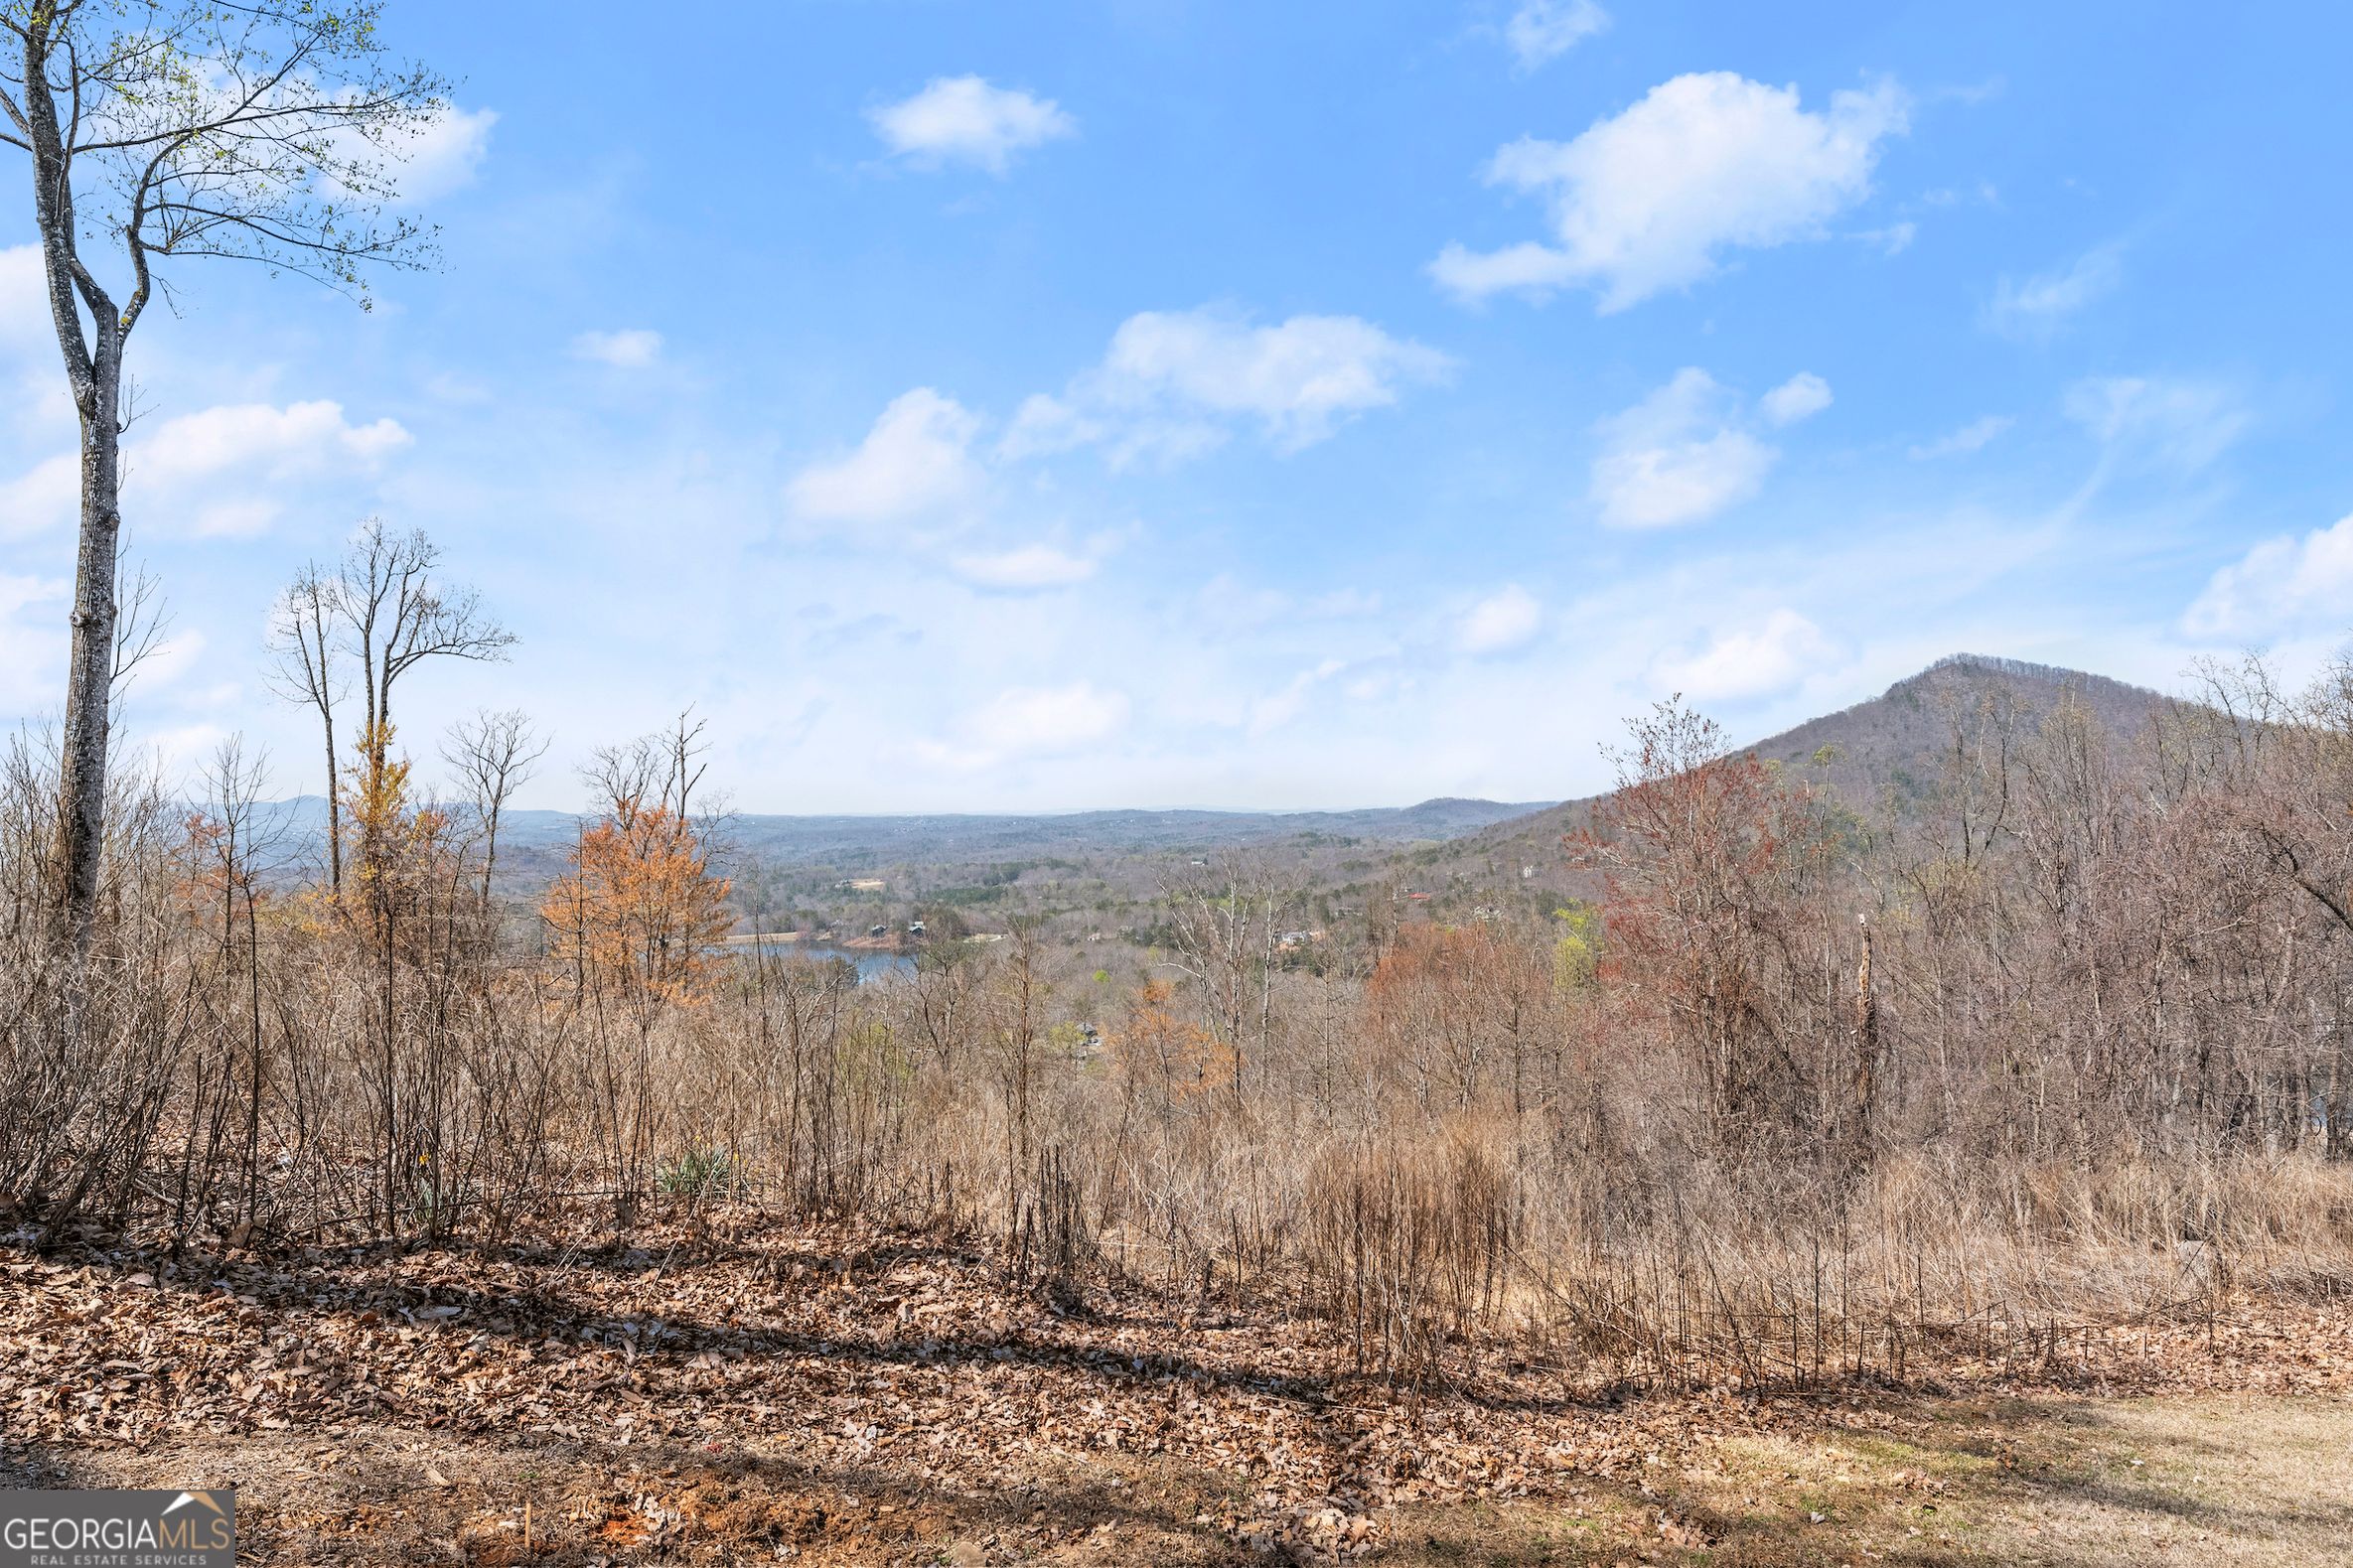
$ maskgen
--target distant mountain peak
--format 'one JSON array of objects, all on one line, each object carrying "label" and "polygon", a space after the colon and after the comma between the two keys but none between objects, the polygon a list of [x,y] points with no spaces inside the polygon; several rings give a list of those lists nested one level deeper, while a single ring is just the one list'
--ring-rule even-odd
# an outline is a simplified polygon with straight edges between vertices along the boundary
[{"label": "distant mountain peak", "polygon": [[[2125,736],[2138,731],[2166,699],[2158,692],[2097,673],[1996,655],[1958,651],[1896,681],[1880,694],[1738,748],[1792,776],[1833,791],[1858,810],[1900,809],[1932,788],[1942,769],[1955,714],[1965,713],[1986,683],[2008,686],[2016,699],[2015,718],[2027,734],[2064,701],[2081,702],[2109,732]],[[1518,881],[1527,866],[1556,864],[1561,833],[1585,823],[1596,796],[1543,809],[1466,834],[1416,861],[1416,875],[1435,878],[1438,868],[1490,882]]]}]

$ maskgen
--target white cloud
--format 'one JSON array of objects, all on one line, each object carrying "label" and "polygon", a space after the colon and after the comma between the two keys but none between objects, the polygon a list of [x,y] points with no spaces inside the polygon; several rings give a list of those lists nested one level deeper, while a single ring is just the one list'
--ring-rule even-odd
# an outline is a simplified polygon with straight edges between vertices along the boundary
[{"label": "white cloud", "polygon": [[918,387],[892,400],[857,449],[834,462],[813,464],[795,477],[788,486],[788,501],[799,517],[819,522],[884,523],[918,518],[966,500],[980,486],[980,473],[969,452],[979,420],[955,400],[929,387]]},{"label": "white cloud", "polygon": [[2186,474],[2201,469],[2219,457],[2245,430],[2252,417],[2236,393],[2219,384],[2171,377],[2120,376],[2088,378],[2071,385],[2064,400],[2065,412],[2114,454],[2144,466]]},{"label": "white cloud", "polygon": [[1130,702],[1122,692],[1103,690],[1084,680],[1059,687],[1015,687],[1003,691],[966,717],[960,728],[967,748],[957,755],[968,765],[979,766],[1010,757],[1063,755],[1106,738],[1126,724]]},{"label": "white cloud", "polygon": [[1769,423],[1778,426],[1786,426],[1803,421],[1831,406],[1833,399],[1831,387],[1824,378],[1811,372],[1800,372],[1767,393],[1760,401],[1760,410]]},{"label": "white cloud", "polygon": [[2072,316],[2113,290],[2122,278],[2120,247],[2114,243],[2093,249],[2060,270],[2014,281],[2007,275],[1998,280],[1993,298],[1985,307],[1983,319],[1987,327],[2007,337],[2030,340],[2047,340]]},{"label": "white cloud", "polygon": [[62,695],[68,647],[66,608],[69,598],[68,582],[0,573],[0,713],[27,714],[55,701]]},{"label": "white cloud", "polygon": [[1104,438],[1109,432],[1104,420],[1086,413],[1065,399],[1044,392],[1025,397],[996,451],[999,457],[1010,460],[1064,452]]},{"label": "white cloud", "polygon": [[1605,446],[1591,468],[1591,496],[1606,526],[1633,528],[1665,527],[1705,519],[1754,497],[1780,454],[1737,424],[1730,395],[1702,370],[1688,367],[1639,405],[1603,423]]},{"label": "white cloud", "polygon": [[1338,421],[1361,411],[1397,403],[1402,385],[1444,378],[1451,364],[1439,352],[1393,338],[1374,324],[1355,317],[1298,316],[1272,327],[1257,327],[1216,312],[1199,310],[1181,313],[1141,313],[1120,325],[1104,361],[1108,374],[1217,412],[1256,416],[1281,446],[1302,446],[1326,437]]},{"label": "white cloud", "polygon": [[1930,442],[1913,445],[1907,451],[1912,460],[1932,460],[1969,454],[1980,450],[2008,430],[2014,422],[2010,416],[1986,415]]},{"label": "white cloud", "polygon": [[1564,54],[1584,40],[1605,30],[1610,24],[1610,15],[1594,0],[1522,0],[1505,25],[1504,35],[1523,73],[1534,70]]},{"label": "white cloud", "polygon": [[1604,313],[1709,276],[1724,249],[1769,247],[1819,234],[1827,220],[1864,200],[1881,141],[1907,129],[1907,97],[1891,82],[1834,93],[1825,113],[1803,110],[1796,87],[1774,88],[1727,71],[1675,76],[1614,118],[1597,122],[1569,143],[1525,138],[1500,149],[1485,172],[1487,183],[1541,196],[1550,205],[1553,232],[1551,243],[1526,242],[1483,254],[1450,243],[1429,268],[1439,285],[1469,300],[1509,289],[1540,295],[1573,284],[1597,288]]},{"label": "white cloud", "polygon": [[2240,560],[2219,570],[2183,617],[2184,630],[2197,637],[2254,639],[2303,628],[2341,632],[2353,619],[2346,606],[2353,603],[2353,515],[2327,527],[2313,530],[2299,539],[2289,534],[2259,543]]},{"label": "white cloud", "polygon": [[1908,249],[1917,236],[1918,226],[1916,221],[1906,219],[1878,228],[1856,231],[1852,237],[1877,248],[1888,257],[1896,256]]},{"label": "white cloud", "polygon": [[202,631],[191,628],[176,633],[157,643],[143,662],[136,666],[134,680],[138,686],[150,689],[179,682],[195,666],[208,644],[208,640]]},{"label": "white cloud", "polygon": [[622,329],[613,331],[589,331],[579,334],[572,342],[573,356],[625,369],[644,368],[655,362],[664,342],[661,333],[648,329]]},{"label": "white cloud", "polygon": [[974,165],[1000,176],[1007,172],[1013,154],[1076,133],[1077,121],[1054,102],[1020,90],[994,87],[978,75],[934,78],[912,97],[869,110],[868,118],[892,152],[926,167],[952,161]]},{"label": "white cloud", "polygon": [[413,441],[408,431],[387,416],[366,425],[351,425],[337,401],[311,400],[278,407],[259,403],[221,405],[165,421],[151,437],[131,448],[128,466],[136,480],[171,485],[231,472],[240,476],[285,480],[331,470],[369,469]]},{"label": "white cloud", "polygon": [[996,553],[958,556],[952,564],[957,576],[980,587],[1008,591],[1033,591],[1073,585],[1095,576],[1099,562],[1040,542]]},{"label": "white cloud", "polygon": [[[126,509],[136,518],[158,518],[169,531],[200,536],[250,536],[266,530],[282,512],[290,487],[374,474],[388,456],[412,444],[411,434],[390,417],[354,425],[337,401],[315,400],[280,406],[258,403],[221,405],[166,420],[148,438],[132,442],[124,456]],[[72,524],[78,504],[78,467],[74,457],[59,454],[0,489],[0,534],[25,534]]]},{"label": "white cloud", "polygon": [[46,460],[21,477],[0,486],[0,537],[24,537],[70,523],[76,515],[79,492],[79,470],[75,457],[60,454]]},{"label": "white cloud", "polygon": [[1476,655],[1498,653],[1522,646],[1535,637],[1542,624],[1543,610],[1535,598],[1515,583],[1478,602],[1463,618],[1457,643],[1464,652]]},{"label": "white cloud", "polygon": [[221,745],[229,738],[230,732],[220,725],[206,721],[165,728],[147,735],[149,749],[166,778],[178,781],[183,790],[200,784],[205,767],[213,760]]},{"label": "white cloud", "polygon": [[[452,106],[416,127],[394,131],[371,146],[353,131],[334,136],[336,155],[371,168],[376,176],[394,189],[396,204],[406,206],[433,202],[473,183],[487,157],[491,132],[501,116],[493,109],[469,110]],[[374,201],[374,195],[332,180],[322,181],[324,194],[335,200]]]},{"label": "white cloud", "polygon": [[1008,457],[1061,450],[1091,442],[1105,442],[1117,462],[1146,453],[1169,459],[1191,456],[1223,440],[1225,420],[1254,420],[1279,450],[1294,451],[1329,437],[1339,425],[1365,411],[1395,405],[1408,386],[1443,381],[1452,373],[1452,360],[1433,349],[1393,337],[1372,322],[1345,316],[1294,316],[1275,326],[1258,326],[1232,312],[1206,308],[1185,312],[1139,312],[1118,327],[1101,364],[1075,378],[1064,396],[1035,395],[1022,406],[1003,449]]},{"label": "white cloud", "polygon": [[1815,624],[1793,610],[1774,610],[1759,627],[1722,633],[1695,654],[1663,661],[1658,670],[1661,680],[1696,702],[1738,700],[1772,694],[1793,685],[1834,656],[1834,646]]},{"label": "white cloud", "polygon": [[1286,725],[1303,711],[1316,688],[1347,667],[1343,660],[1331,657],[1300,673],[1279,690],[1251,701],[1246,716],[1246,731],[1254,738],[1264,736]]},{"label": "white cloud", "polygon": [[404,147],[394,149],[405,156],[397,171],[397,182],[402,202],[428,203],[473,183],[488,154],[489,136],[500,115],[492,109],[468,110],[452,106],[417,131]]}]

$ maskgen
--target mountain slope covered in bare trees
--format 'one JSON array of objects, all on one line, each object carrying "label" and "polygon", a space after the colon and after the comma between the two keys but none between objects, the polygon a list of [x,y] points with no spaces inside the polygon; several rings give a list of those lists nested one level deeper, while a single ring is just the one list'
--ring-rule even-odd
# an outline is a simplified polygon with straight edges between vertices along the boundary
[{"label": "mountain slope covered in bare trees", "polygon": [[[2109,734],[2126,739],[2143,732],[2153,710],[2168,700],[2162,694],[2094,673],[1990,655],[1952,654],[1870,698],[1742,746],[1787,779],[1826,790],[1862,817],[1914,811],[1952,760],[1956,718],[1988,708],[2011,714],[2018,725],[2028,729],[2064,702],[2076,703]],[[1397,874],[1437,887],[1455,883],[1497,890],[1526,879],[1553,889],[1563,885],[1562,839],[1587,824],[1594,801],[1588,797],[1546,807],[1402,856]],[[1521,879],[1522,868],[1536,868],[1534,878]]]}]

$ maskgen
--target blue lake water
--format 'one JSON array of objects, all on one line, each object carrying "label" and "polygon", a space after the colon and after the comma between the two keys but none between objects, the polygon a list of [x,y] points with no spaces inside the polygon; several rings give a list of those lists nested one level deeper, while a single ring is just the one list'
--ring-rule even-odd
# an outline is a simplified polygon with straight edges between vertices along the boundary
[{"label": "blue lake water", "polygon": [[[824,942],[796,941],[792,942],[767,942],[756,944],[757,950],[766,956],[803,961],[845,960],[854,964],[860,984],[880,976],[895,973],[912,974],[916,966],[912,954],[895,952],[847,948]],[[746,944],[741,950],[751,950],[754,944]]]}]

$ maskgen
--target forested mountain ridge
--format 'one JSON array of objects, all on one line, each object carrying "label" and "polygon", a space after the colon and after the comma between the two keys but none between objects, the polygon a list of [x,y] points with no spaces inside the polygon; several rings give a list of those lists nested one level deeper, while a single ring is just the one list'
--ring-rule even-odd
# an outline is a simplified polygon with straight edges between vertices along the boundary
[{"label": "forested mountain ridge", "polygon": [[[793,897],[812,898],[828,879],[886,877],[894,887],[975,881],[1044,862],[1139,865],[1276,843],[1329,850],[1358,844],[1377,853],[1390,846],[1437,843],[1542,811],[1546,803],[1440,797],[1401,807],[1273,812],[1203,809],[1112,809],[1038,815],[940,813],[887,815],[736,813],[716,825],[715,835],[732,867],[785,876],[795,884]],[[517,896],[532,892],[559,875],[587,819],[565,811],[515,808],[501,817],[499,884]],[[264,807],[274,859],[295,872],[320,857],[326,826],[325,801],[304,795]]]},{"label": "forested mountain ridge", "polygon": [[[1754,755],[1789,778],[1832,791],[1851,809],[1866,815],[1904,806],[1933,785],[1952,744],[1954,719],[1991,701],[2009,704],[2020,732],[2029,733],[2065,699],[2081,703],[2108,734],[2136,735],[2168,698],[2158,692],[2094,673],[1990,655],[1958,652],[1892,684],[1876,696],[1734,749]],[[1519,879],[1553,884],[1562,865],[1561,839],[1586,823],[1596,796],[1548,806],[1441,844],[1418,846],[1402,853],[1399,874],[1409,880],[1507,884]]]}]

